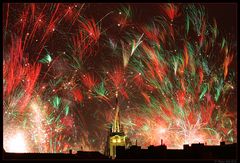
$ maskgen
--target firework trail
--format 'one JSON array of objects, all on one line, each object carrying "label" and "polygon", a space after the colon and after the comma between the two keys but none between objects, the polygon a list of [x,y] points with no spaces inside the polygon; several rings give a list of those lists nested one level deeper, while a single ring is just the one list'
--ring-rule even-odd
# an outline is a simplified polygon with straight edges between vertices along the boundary
[{"label": "firework trail", "polygon": [[[236,108],[230,100],[235,98],[236,78],[236,71],[233,66],[236,55],[236,48],[232,39],[223,35],[218,27],[216,19],[209,20],[205,9],[202,5],[188,4],[160,4],[159,14],[153,17],[151,23],[139,23],[135,20],[134,5],[113,8],[97,18],[90,14],[92,4],[40,4],[4,4],[3,89],[3,123],[4,147],[6,151],[14,152],[66,152],[70,149],[77,150],[103,150],[109,125],[114,117],[115,93],[118,92],[121,118],[127,136],[133,140],[137,139],[141,146],[159,145],[162,138],[169,148],[182,148],[184,143],[197,143],[218,144],[222,140],[231,143],[236,142],[237,128]],[[21,150],[14,151],[12,144],[19,141],[23,144],[17,144]],[[111,30],[116,31],[116,27],[118,31],[111,35]],[[108,24],[107,20],[116,24]]]}]

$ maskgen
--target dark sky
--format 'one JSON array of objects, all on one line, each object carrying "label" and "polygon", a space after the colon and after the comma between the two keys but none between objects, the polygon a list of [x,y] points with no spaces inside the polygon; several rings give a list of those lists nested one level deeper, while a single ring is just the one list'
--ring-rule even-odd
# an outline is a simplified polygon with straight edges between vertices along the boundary
[{"label": "dark sky", "polygon": [[237,29],[237,4],[232,4],[224,3],[214,4],[208,3],[210,4],[204,4],[208,12],[208,14],[210,17],[214,17],[216,18],[220,29],[226,32],[232,33],[236,35]]},{"label": "dark sky", "polygon": [[[237,23],[236,18],[237,20],[237,4],[235,3],[200,3],[198,4],[204,5],[207,11],[208,16],[211,18],[216,18],[220,29],[223,30],[227,32],[231,31],[231,33],[235,33],[237,28],[236,27]],[[138,15],[136,19],[143,21],[143,20],[147,21],[151,20],[151,17],[154,16],[159,15],[160,8],[161,4],[155,3],[133,3],[135,4],[131,4],[131,7],[134,12],[134,13]],[[113,10],[119,8],[119,6],[124,6],[124,4],[118,3],[111,4],[105,5],[107,4],[96,3],[98,4],[91,4],[92,8],[93,9],[88,11],[91,16],[95,15],[98,16]],[[184,5],[184,3],[180,3],[178,4]],[[101,9],[104,8],[104,10]]]}]

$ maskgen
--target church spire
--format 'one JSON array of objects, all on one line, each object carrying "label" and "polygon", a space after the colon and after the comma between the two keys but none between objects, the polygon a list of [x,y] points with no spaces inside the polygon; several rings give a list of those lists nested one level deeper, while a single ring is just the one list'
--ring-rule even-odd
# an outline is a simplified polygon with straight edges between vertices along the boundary
[{"label": "church spire", "polygon": [[118,98],[118,94],[117,90],[115,95],[116,99],[116,111],[114,121],[113,128],[113,132],[120,132],[120,114],[119,109]]},{"label": "church spire", "polygon": [[118,99],[118,92],[117,90],[115,96],[116,98],[115,115],[109,136],[108,135],[108,140],[107,145],[108,145],[106,149],[106,154],[110,154],[107,156],[110,156],[113,160],[116,156],[116,148],[117,146],[121,146],[126,147],[126,137],[124,133],[123,129],[120,123],[120,113]]}]

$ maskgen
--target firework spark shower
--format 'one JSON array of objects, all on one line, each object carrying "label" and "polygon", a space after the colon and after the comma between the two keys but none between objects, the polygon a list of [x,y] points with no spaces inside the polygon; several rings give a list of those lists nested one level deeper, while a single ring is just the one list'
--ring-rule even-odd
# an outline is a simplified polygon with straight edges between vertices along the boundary
[{"label": "firework spark shower", "polygon": [[[223,8],[221,4],[210,5],[205,4],[129,4],[51,3],[25,3],[21,4],[5,3],[3,7],[3,141],[4,149],[8,152],[67,152],[71,149],[75,150],[97,150],[103,153],[109,126],[112,122],[115,111],[115,93],[118,92],[121,118],[125,133],[134,142],[138,140],[139,145],[146,147],[150,145],[159,145],[162,138],[169,148],[182,148],[184,144],[188,144],[201,142],[211,145],[216,145],[223,140],[229,143],[237,143],[237,111],[236,88],[237,84],[236,51],[236,20],[234,14],[227,17],[220,17]],[[226,4],[224,9],[236,10],[235,4]],[[12,144],[16,144],[16,150]]]}]

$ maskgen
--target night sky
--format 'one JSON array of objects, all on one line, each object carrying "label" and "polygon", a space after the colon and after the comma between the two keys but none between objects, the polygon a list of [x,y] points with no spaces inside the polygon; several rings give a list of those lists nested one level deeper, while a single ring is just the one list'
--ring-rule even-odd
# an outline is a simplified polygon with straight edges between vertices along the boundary
[{"label": "night sky", "polygon": [[39,4],[3,4],[3,144],[6,152],[66,152],[70,149],[76,150],[95,150],[103,152],[110,124],[112,123],[115,111],[115,93],[118,91],[121,119],[126,136],[130,138],[134,144],[136,139],[139,145],[146,147],[150,145],[159,145],[162,138],[168,148],[182,148],[184,144],[188,144],[201,142],[210,145],[217,145],[223,140],[229,143],[237,142],[236,69],[236,35],[237,31],[236,20],[237,4],[109,4],[43,3]]}]

